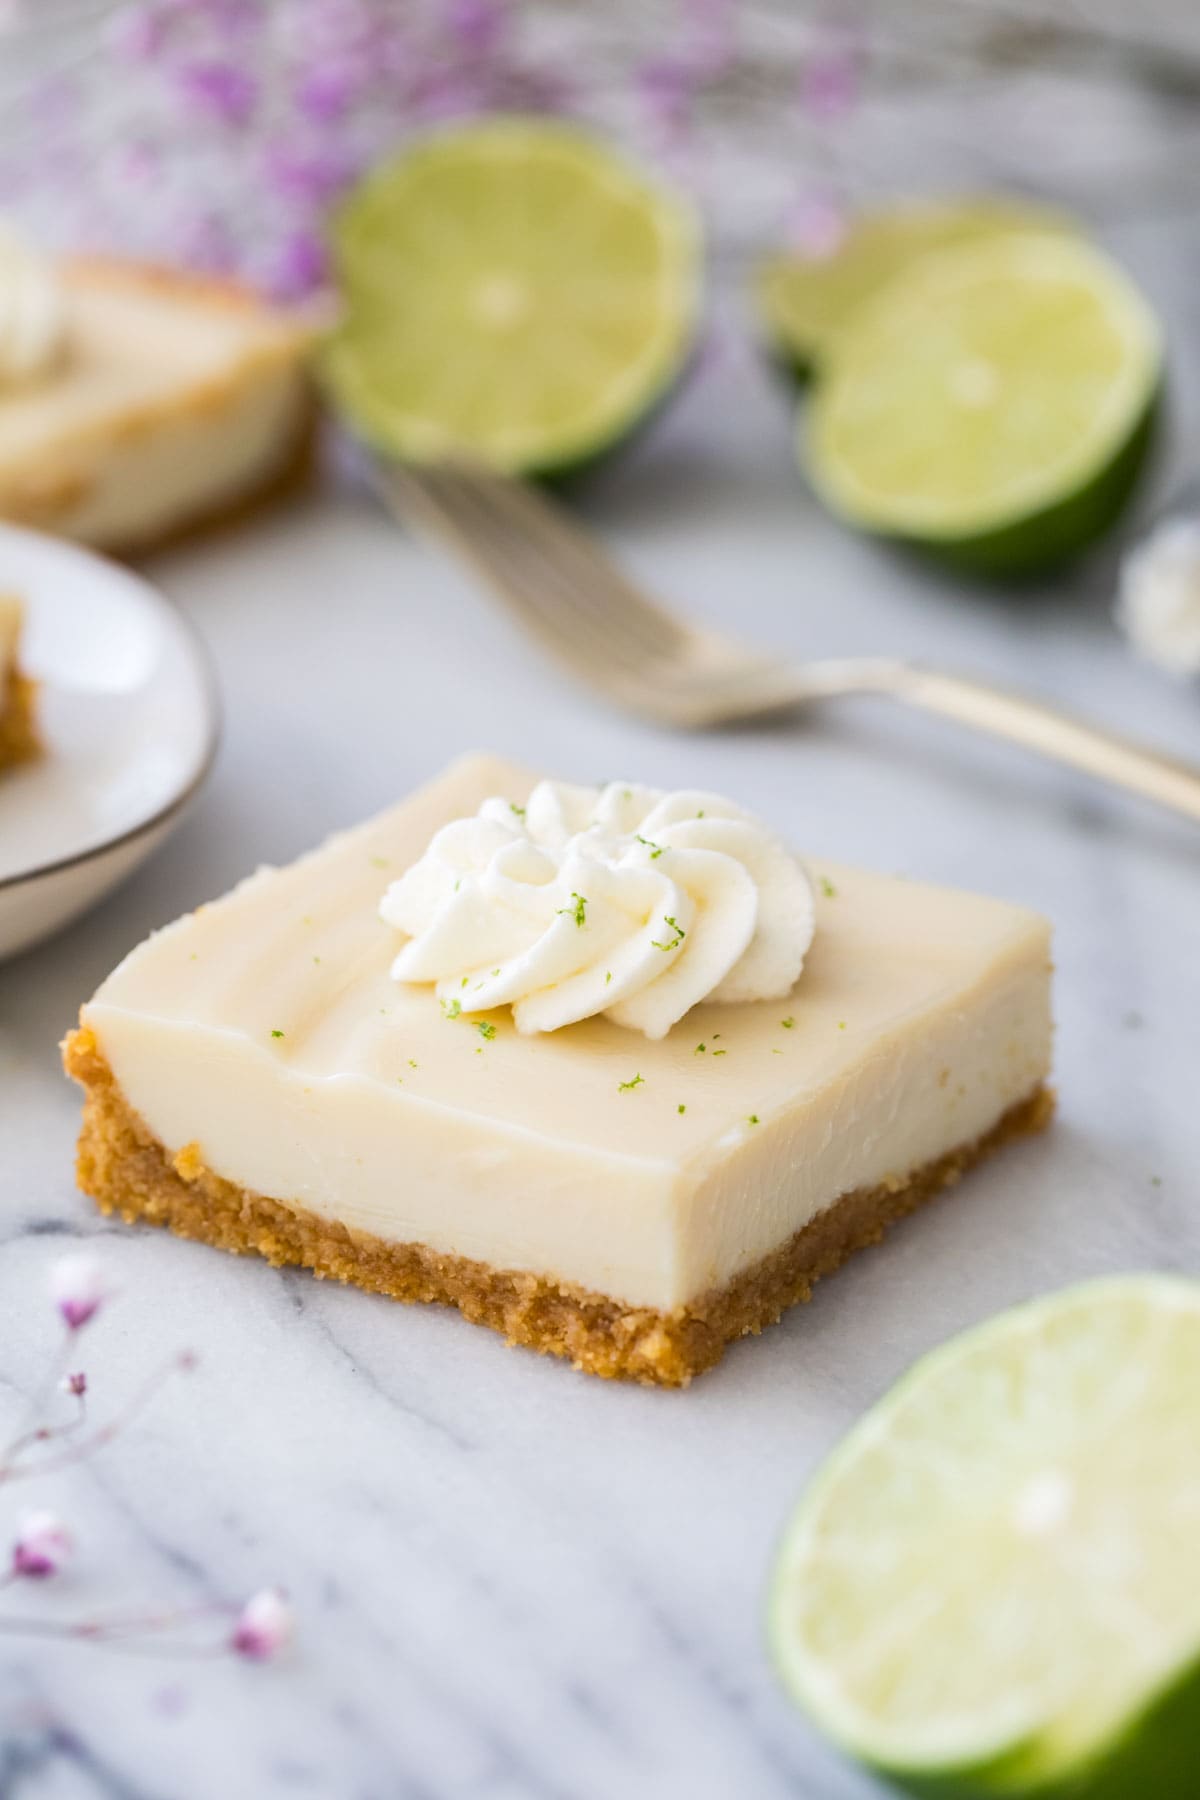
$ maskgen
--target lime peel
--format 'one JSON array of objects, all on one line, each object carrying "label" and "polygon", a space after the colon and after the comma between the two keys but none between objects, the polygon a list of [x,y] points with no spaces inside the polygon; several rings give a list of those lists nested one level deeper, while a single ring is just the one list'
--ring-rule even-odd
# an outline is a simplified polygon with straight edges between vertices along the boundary
[{"label": "lime peel", "polygon": [[899,538],[986,571],[1043,568],[1081,549],[1113,521],[1131,490],[1151,434],[1162,373],[1162,341],[1155,317],[1127,277],[1099,251],[1065,236],[1011,235],[936,253],[893,281],[847,325],[815,396],[801,448],[814,484],[831,509],[861,528]]},{"label": "lime peel", "polygon": [[1200,1597],[1186,1558],[1200,1511],[1200,1429],[1195,1420],[1194,1373],[1200,1349],[1200,1282],[1150,1274],[1092,1282],[1005,1313],[925,1357],[851,1432],[815,1478],[784,1538],[772,1584],[769,1635],[784,1682],[818,1725],[847,1749],[912,1794],[971,1800],[1004,1795],[1116,1800],[1187,1791],[1200,1749]]},{"label": "lime peel", "polygon": [[698,318],[700,233],[693,208],[590,135],[557,121],[503,118],[435,134],[372,174],[354,193],[337,218],[333,242],[346,313],[323,353],[322,373],[339,407],[362,434],[386,452],[418,460],[465,453],[516,473],[558,473],[590,460],[629,434],[673,384],[687,362]]}]

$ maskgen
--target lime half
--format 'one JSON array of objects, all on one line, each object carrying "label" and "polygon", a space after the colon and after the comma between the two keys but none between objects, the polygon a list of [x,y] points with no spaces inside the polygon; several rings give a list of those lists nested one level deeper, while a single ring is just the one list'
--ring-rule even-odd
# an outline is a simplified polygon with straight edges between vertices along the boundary
[{"label": "lime half", "polygon": [[833,350],[838,335],[859,308],[878,293],[886,283],[931,252],[1005,234],[1074,230],[1073,222],[1050,209],[1012,198],[982,196],[963,200],[903,205],[863,212],[851,221],[842,241],[827,255],[780,254],[764,260],[755,272],[754,306],[770,352],[796,375],[808,375]]},{"label": "lime half", "polygon": [[813,399],[807,433],[807,461],[814,484],[831,508],[862,528],[903,538],[982,571],[1023,572],[1051,566],[1083,548],[1113,522],[1133,486],[1149,438],[1161,376],[1161,340],[1155,317],[1128,278],[1099,251],[1065,236],[1012,235],[938,252],[889,283],[847,326]]},{"label": "lime half", "polygon": [[832,1738],[911,1794],[965,1800],[986,1796],[1071,1796],[1073,1800],[1170,1800],[1197,1792],[1200,1743],[1200,1283],[1164,1276],[1134,1276],[1087,1284],[1003,1314],[924,1359],[859,1423],[818,1474],[787,1530],[774,1575],[769,1626],[777,1664],[791,1693]]},{"label": "lime half", "polygon": [[688,356],[699,306],[699,232],[692,209],[587,133],[555,122],[503,118],[435,135],[371,175],[354,193],[335,222],[334,248],[346,312],[324,355],[324,374],[338,404],[365,436],[386,451],[418,461],[464,451],[509,471],[551,473],[590,460],[629,432],[673,383]]}]

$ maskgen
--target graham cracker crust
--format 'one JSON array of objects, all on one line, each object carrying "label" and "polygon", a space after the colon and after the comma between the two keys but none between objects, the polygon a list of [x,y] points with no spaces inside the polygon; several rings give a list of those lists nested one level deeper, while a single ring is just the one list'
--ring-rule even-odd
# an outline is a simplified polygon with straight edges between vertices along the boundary
[{"label": "graham cracker crust", "polygon": [[40,754],[42,748],[36,727],[35,710],[37,683],[11,668],[0,694],[0,770],[17,763],[29,760]]},{"label": "graham cracker crust", "polygon": [[526,1272],[502,1270],[415,1244],[391,1244],[234,1185],[207,1169],[195,1144],[172,1157],[128,1105],[90,1029],[71,1032],[64,1045],[64,1067],[87,1092],[77,1160],[78,1185],[107,1213],[149,1222],[236,1253],[255,1252],[275,1265],[293,1264],[401,1301],[452,1304],[467,1318],[502,1333],[508,1342],[566,1358],[578,1369],[604,1377],[678,1388],[718,1361],[729,1343],[777,1321],[786,1308],[810,1298],[813,1284],[860,1249],[880,1241],[889,1226],[959,1180],[968,1168],[1011,1139],[1043,1129],[1053,1113],[1053,1095],[1042,1085],[1007,1111],[986,1135],[926,1165],[905,1179],[849,1193],[797,1232],[788,1242],[728,1284],[670,1313],[624,1305],[595,1292]]}]

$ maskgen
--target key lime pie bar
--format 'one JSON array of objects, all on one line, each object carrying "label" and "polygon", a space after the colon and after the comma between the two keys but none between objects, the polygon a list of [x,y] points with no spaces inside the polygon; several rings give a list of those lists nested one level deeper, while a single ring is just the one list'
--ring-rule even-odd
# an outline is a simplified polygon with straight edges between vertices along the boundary
[{"label": "key lime pie bar", "polygon": [[508,1336],[597,1373],[676,1386],[717,1361],[728,1341],[769,1324],[838,1264],[1006,1139],[1045,1124],[1050,1043],[1048,926],[1036,915],[1005,903],[791,856],[762,823],[713,794],[536,782],[522,769],[482,755],[465,759],[406,802],[283,869],[267,869],[137,947],[101,986],[66,1045],[67,1069],[87,1090],[78,1179],[103,1209],[408,1300],[448,1302]]},{"label": "key lime pie bar", "polygon": [[23,614],[21,603],[13,597],[0,594],[0,772],[13,765],[37,755],[40,748],[34,716],[36,685],[20,669],[18,654]]},{"label": "key lime pie bar", "polygon": [[139,550],[203,521],[238,509],[283,481],[302,462],[312,420],[305,365],[312,330],[295,316],[221,282],[112,261],[74,262],[56,268],[0,229],[0,517],[119,551]]}]

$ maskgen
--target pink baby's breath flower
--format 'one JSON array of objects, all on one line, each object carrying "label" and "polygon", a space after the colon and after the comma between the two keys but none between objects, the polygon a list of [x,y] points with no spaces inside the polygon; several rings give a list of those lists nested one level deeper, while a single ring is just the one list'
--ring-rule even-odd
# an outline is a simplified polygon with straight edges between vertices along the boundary
[{"label": "pink baby's breath flower", "polygon": [[279,1589],[269,1588],[258,1592],[247,1601],[239,1614],[230,1639],[230,1646],[236,1654],[253,1661],[267,1661],[274,1657],[290,1638],[293,1628],[293,1612]]},{"label": "pink baby's breath flower", "polygon": [[106,1297],[106,1293],[99,1264],[86,1252],[61,1257],[52,1265],[50,1273],[50,1292],[58,1310],[69,1330],[78,1331],[98,1313]]},{"label": "pink baby's breath flower", "polygon": [[85,1372],[79,1371],[66,1374],[59,1384],[61,1391],[76,1398],[83,1398],[87,1391],[87,1378]]},{"label": "pink baby's breath flower", "polygon": [[44,1510],[26,1513],[21,1520],[18,1535],[13,1545],[11,1556],[11,1570],[15,1576],[31,1579],[44,1579],[56,1574],[70,1556],[73,1547],[70,1535],[54,1513]]}]

